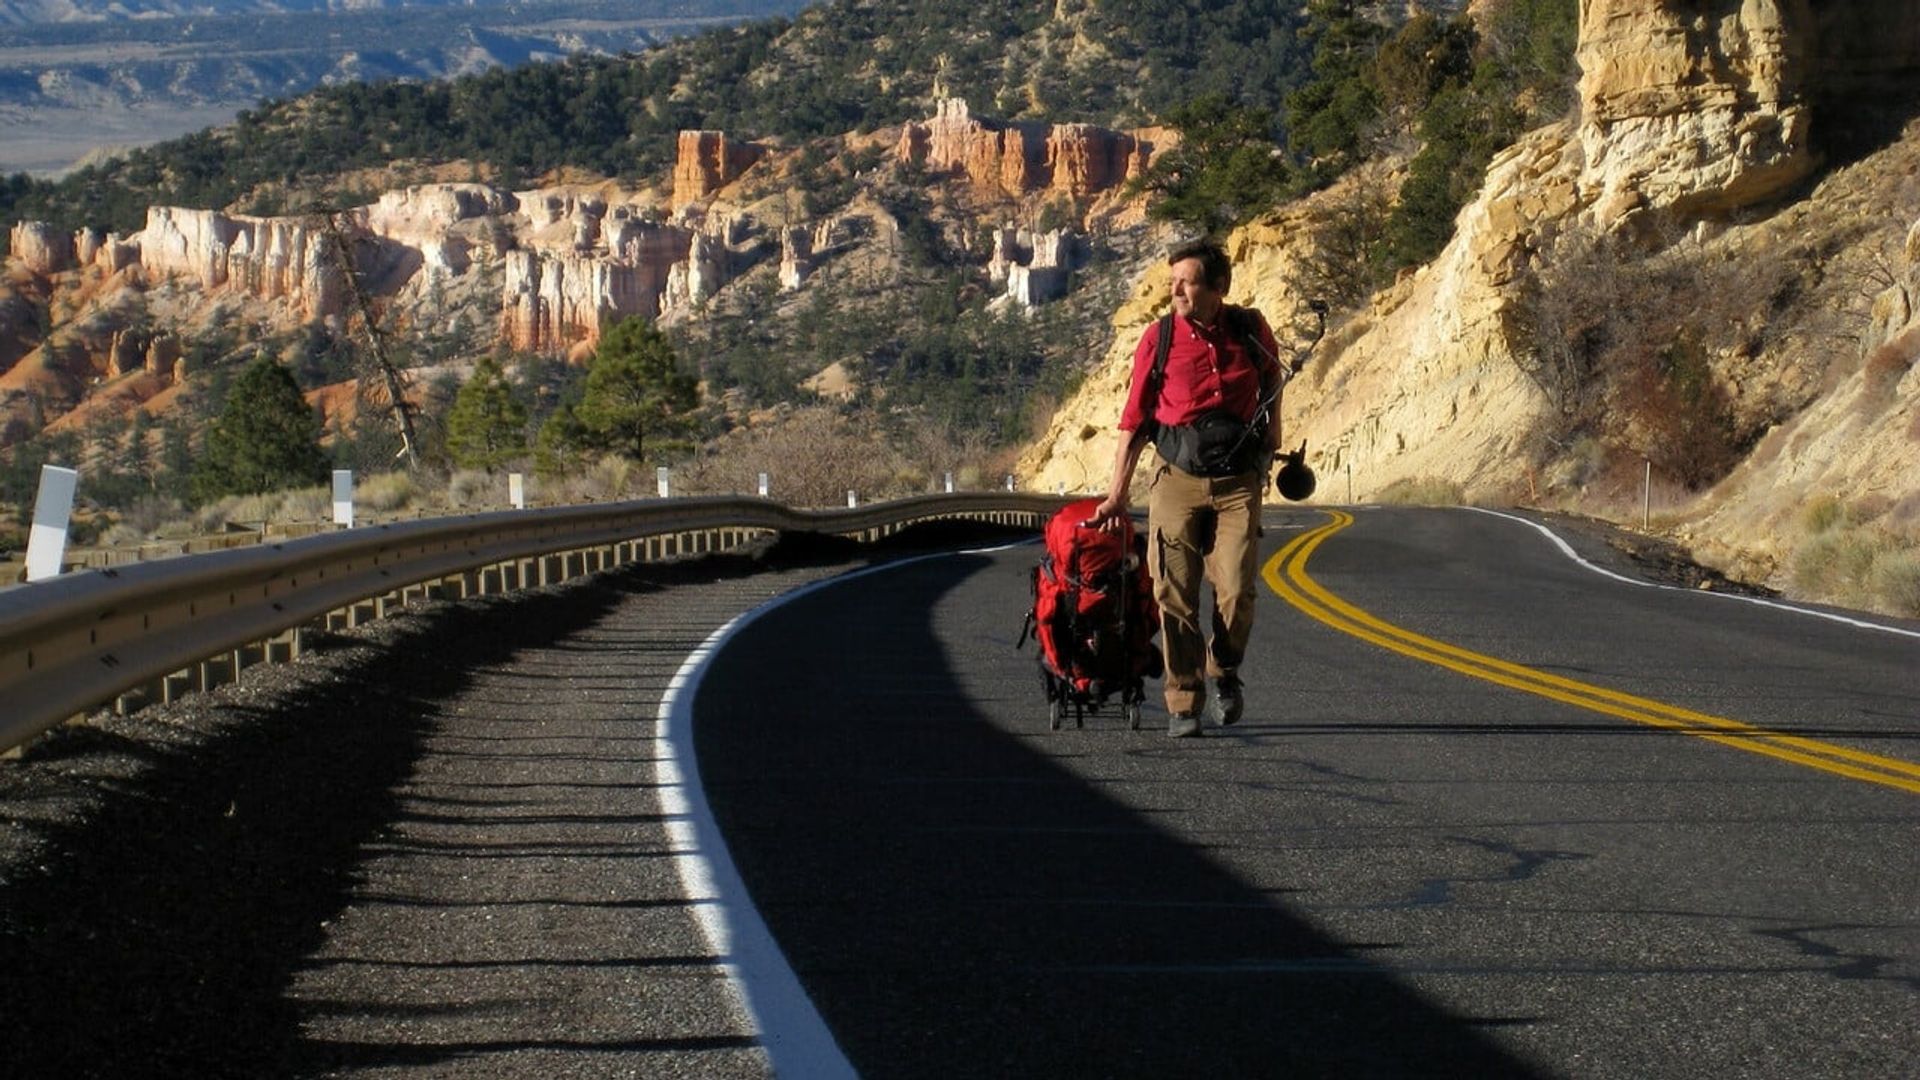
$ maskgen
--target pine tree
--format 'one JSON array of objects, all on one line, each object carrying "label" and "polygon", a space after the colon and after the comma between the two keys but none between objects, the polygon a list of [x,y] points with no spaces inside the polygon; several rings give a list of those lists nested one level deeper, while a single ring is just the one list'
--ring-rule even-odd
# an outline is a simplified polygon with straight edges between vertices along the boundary
[{"label": "pine tree", "polygon": [[685,430],[698,400],[698,380],[679,370],[676,354],[664,333],[645,319],[634,315],[605,329],[589,369],[583,397],[575,411],[575,417],[598,446],[641,461],[648,434],[668,434]]},{"label": "pine tree", "polygon": [[455,395],[446,423],[446,447],[455,464],[464,467],[492,470],[506,461],[525,454],[527,411],[517,398],[496,358],[489,356],[479,362],[473,374]]},{"label": "pine tree", "polygon": [[589,437],[577,419],[571,406],[563,406],[549,415],[539,428],[535,438],[534,451],[536,472],[543,477],[561,476],[572,472],[580,465],[583,449]]},{"label": "pine tree", "polygon": [[1171,111],[1166,122],[1180,131],[1179,144],[1162,155],[1134,185],[1162,195],[1150,212],[1156,219],[1181,222],[1206,234],[1218,234],[1272,206],[1283,197],[1292,175],[1273,134],[1273,117],[1264,109],[1238,107],[1221,94],[1207,94],[1196,98]]},{"label": "pine tree", "polygon": [[319,416],[303,397],[290,372],[271,359],[262,355],[250,363],[233,382],[221,412],[206,434],[203,449],[193,468],[192,491],[195,501],[203,503],[231,494],[255,494],[325,482],[329,462],[319,443],[322,429]]}]

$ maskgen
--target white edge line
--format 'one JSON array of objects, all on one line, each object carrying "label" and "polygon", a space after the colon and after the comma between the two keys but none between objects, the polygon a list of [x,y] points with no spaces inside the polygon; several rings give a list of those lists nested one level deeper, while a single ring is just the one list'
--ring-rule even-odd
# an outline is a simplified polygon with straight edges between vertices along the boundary
[{"label": "white edge line", "polygon": [[721,626],[690,654],[670,680],[657,713],[664,752],[656,767],[659,797],[678,873],[692,912],[760,1037],[776,1077],[853,1078],[858,1075],[807,995],[749,895],[721,834],[705,794],[692,739],[693,707],[701,682],[715,657],[736,634],[779,607],[827,587],[934,558],[1004,550],[1017,545],[934,553],[880,564],[817,581],[771,599]]},{"label": "white edge line", "polygon": [[1791,613],[1813,617],[1857,628],[1920,639],[1920,632],[1757,597],[1712,591],[1687,589],[1625,576],[1596,565],[1580,555],[1562,538],[1545,525],[1516,515],[1479,507],[1462,507],[1469,510],[1512,521],[1531,527],[1544,535],[1567,557],[1590,571],[1627,584],[1744,602]]}]

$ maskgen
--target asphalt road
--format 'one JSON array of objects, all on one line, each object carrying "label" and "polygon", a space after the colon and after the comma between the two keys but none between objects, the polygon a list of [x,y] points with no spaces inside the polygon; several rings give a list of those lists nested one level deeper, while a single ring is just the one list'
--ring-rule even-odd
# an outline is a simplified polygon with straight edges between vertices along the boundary
[{"label": "asphalt road", "polygon": [[1048,732],[1033,650],[1015,651],[1035,547],[934,558],[811,592],[747,626],[713,661],[695,704],[695,740],[712,809],[756,906],[848,1060],[865,1076],[1248,1076],[1891,1077],[1920,1076],[1920,763],[1920,638],[1856,627],[1722,596],[1630,585],[1583,568],[1524,522],[1465,510],[1361,509],[1346,520],[1286,506],[1266,515],[1270,575],[1248,669],[1248,718],[1199,740],[1168,740],[1154,686],[1143,733],[1101,714],[1083,730]]}]

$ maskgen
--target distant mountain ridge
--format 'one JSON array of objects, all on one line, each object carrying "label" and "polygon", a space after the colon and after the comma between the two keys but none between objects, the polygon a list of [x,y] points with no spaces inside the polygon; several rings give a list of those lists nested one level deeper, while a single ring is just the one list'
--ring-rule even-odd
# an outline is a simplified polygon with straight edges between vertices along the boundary
[{"label": "distant mountain ridge", "polygon": [[[118,3],[0,0],[0,173],[18,170],[47,172],[72,162],[73,126],[98,128],[100,144],[124,143],[127,129],[165,135],[197,129],[202,123],[169,124],[168,115],[198,118],[211,106],[225,106],[229,116],[267,99],[295,96],[317,87],[356,81],[431,80],[583,54],[610,55],[643,50],[705,29],[799,10],[804,0],[548,0],[536,3],[386,2],[303,0]],[[148,119],[134,127],[117,120],[136,112]],[[57,139],[36,139],[50,127]]]},{"label": "distant mountain ridge", "polygon": [[406,8],[473,7],[468,0],[279,0],[0,0],[0,25],[21,25],[54,23],[117,22],[246,14],[284,14],[314,12],[348,12]]}]

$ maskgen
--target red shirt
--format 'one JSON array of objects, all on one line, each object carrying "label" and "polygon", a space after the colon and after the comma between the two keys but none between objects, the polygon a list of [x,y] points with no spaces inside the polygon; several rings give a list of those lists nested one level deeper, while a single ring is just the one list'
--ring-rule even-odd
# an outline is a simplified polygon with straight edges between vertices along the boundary
[{"label": "red shirt", "polygon": [[[1277,343],[1264,317],[1252,309],[1242,309],[1257,323],[1257,338],[1264,354],[1249,357],[1245,337],[1230,330],[1224,307],[1211,330],[1177,314],[1172,317],[1173,338],[1153,418],[1163,425],[1184,424],[1211,410],[1224,409],[1246,422],[1252,420],[1260,405],[1262,371],[1277,377]],[[1137,431],[1145,419],[1141,396],[1157,350],[1160,323],[1157,319],[1143,334],[1135,350],[1129,393],[1119,421],[1120,430]]]}]

